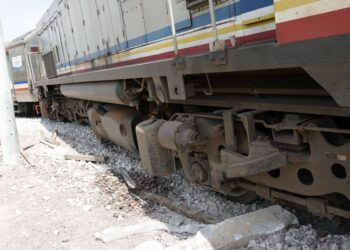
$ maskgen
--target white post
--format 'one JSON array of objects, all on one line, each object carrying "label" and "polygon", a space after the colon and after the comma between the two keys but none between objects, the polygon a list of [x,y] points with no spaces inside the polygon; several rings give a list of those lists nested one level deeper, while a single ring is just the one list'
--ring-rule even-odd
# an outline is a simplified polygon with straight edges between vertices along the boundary
[{"label": "white post", "polygon": [[2,28],[1,19],[0,22],[0,139],[3,159],[3,163],[7,165],[12,165],[14,166],[20,164],[20,151],[14,111],[11,89],[11,82],[8,69]]},{"label": "white post", "polygon": [[168,5],[170,17],[172,33],[174,47],[175,55],[178,56],[179,56],[179,52],[178,48],[177,39],[176,29],[174,16],[172,0],[168,0]]}]

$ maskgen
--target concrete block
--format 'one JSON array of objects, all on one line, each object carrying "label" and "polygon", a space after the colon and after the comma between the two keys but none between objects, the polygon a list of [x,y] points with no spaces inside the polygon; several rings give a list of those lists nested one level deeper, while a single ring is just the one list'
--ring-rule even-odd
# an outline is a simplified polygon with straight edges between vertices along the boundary
[{"label": "concrete block", "polygon": [[228,219],[217,224],[209,225],[197,232],[197,234],[193,237],[167,248],[169,250],[187,250],[218,249],[222,250],[238,248],[247,246],[250,240],[253,240],[259,237],[268,235],[282,230],[288,226],[294,224],[298,224],[298,219],[288,211],[283,209],[281,206],[276,205],[267,208]]}]

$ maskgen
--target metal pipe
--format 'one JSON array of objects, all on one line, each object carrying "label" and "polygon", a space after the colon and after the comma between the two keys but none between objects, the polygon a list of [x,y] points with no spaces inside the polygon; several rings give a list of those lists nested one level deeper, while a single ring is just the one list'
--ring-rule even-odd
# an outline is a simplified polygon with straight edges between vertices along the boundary
[{"label": "metal pipe", "polygon": [[214,0],[209,0],[210,17],[211,17],[212,28],[213,42],[219,41],[218,40],[218,34],[216,24],[215,10],[214,5]]},{"label": "metal pipe", "polygon": [[0,113],[2,116],[0,120],[0,129],[1,147],[3,156],[3,160],[4,164],[14,166],[20,164],[20,151],[14,111],[11,89],[11,82],[9,74],[4,43],[1,21],[0,22],[0,82],[1,86],[0,91]]},{"label": "metal pipe", "polygon": [[172,32],[173,43],[174,47],[174,51],[176,56],[179,56],[179,53],[177,39],[176,29],[173,10],[172,0],[168,0],[169,13],[170,17]]}]

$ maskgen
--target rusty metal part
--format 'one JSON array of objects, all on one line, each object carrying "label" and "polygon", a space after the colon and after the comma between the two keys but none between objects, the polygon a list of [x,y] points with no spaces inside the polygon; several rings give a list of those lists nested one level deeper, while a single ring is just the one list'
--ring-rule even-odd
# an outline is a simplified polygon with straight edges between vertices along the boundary
[{"label": "rusty metal part", "polygon": [[194,162],[191,166],[192,175],[193,175],[196,182],[199,183],[204,183],[208,180],[209,176],[207,175],[209,175],[207,170],[202,164],[198,162]]},{"label": "rusty metal part", "polygon": [[175,151],[177,150],[181,151],[185,151],[191,147],[191,145],[199,141],[199,136],[198,132],[193,129],[190,125],[181,122],[175,121],[170,121],[165,123],[160,127],[158,135],[158,139],[160,144],[164,147]]},{"label": "rusty metal part", "polygon": [[123,105],[131,106],[135,106],[140,96],[139,90],[134,91],[130,91],[126,88],[126,84],[121,81],[116,81],[112,82],[86,83],[72,84],[64,85],[60,86],[60,90],[62,94],[67,97],[78,99],[107,103]]},{"label": "rusty metal part", "polygon": [[164,120],[152,118],[141,123],[137,125],[136,130],[137,140],[139,148],[139,152],[144,170],[149,174],[153,176],[167,176],[173,174],[175,171],[175,167],[174,160],[172,156],[167,149],[163,147],[159,144],[158,137],[158,133],[160,128],[166,121]]},{"label": "rusty metal part", "polygon": [[100,106],[97,108],[94,107],[89,109],[88,114],[90,124],[95,133],[97,137],[100,141],[105,140],[109,140],[133,152],[137,152],[137,148],[135,128],[138,123],[144,119],[144,117],[134,109],[128,107],[115,105],[113,106],[105,105],[107,106]]},{"label": "rusty metal part", "polygon": [[155,94],[159,101],[163,103],[169,103],[170,99],[168,85],[166,78],[162,77],[153,77],[154,86],[155,90]]},{"label": "rusty metal part", "polygon": [[165,148],[176,151],[178,147],[177,148],[176,140],[175,142],[177,134],[182,126],[184,126],[185,125],[181,122],[176,121],[173,121],[169,122],[164,122],[164,123],[159,129],[158,136],[159,144]]},{"label": "rusty metal part", "polygon": [[[342,134],[330,134],[310,131],[303,133],[303,142],[307,144],[309,148],[306,153],[302,154],[299,162],[290,162],[282,168],[278,169],[274,172],[272,171],[263,173],[253,176],[247,177],[248,180],[255,183],[259,183],[263,185],[301,195],[310,196],[320,196],[335,193],[339,193],[350,199],[350,158],[347,156],[350,151],[350,143],[349,139],[343,138]],[[342,144],[338,144],[338,137]]]},{"label": "rusty metal part", "polygon": [[[223,179],[229,179],[250,176],[280,168],[288,164],[288,160],[286,152],[279,152],[278,148],[272,146],[270,138],[265,136],[258,136],[254,120],[254,115],[260,113],[255,111],[251,112],[237,113],[233,110],[223,112],[223,117],[225,129],[225,139],[227,148],[221,150],[221,155],[222,165],[221,170],[218,170]],[[240,118],[240,122],[242,123],[244,131],[243,135],[235,135],[234,130],[235,126],[233,118],[234,116]],[[237,144],[242,144],[243,141],[246,145],[245,154],[239,152]]]},{"label": "rusty metal part", "polygon": [[41,99],[39,103],[42,117],[44,118],[48,118],[50,117],[49,106],[49,99]]},{"label": "rusty metal part", "polygon": [[191,158],[189,154],[191,150],[191,143],[197,142],[198,137],[198,133],[187,123],[180,121],[167,121],[159,128],[158,137],[158,141],[160,145],[164,148],[172,151],[172,153],[177,155],[180,160],[182,169],[183,169],[186,176],[189,181],[193,182],[197,181],[191,170]]},{"label": "rusty metal part", "polygon": [[[338,208],[328,204],[327,200],[317,198],[309,197],[303,197],[293,194],[275,189],[270,188],[265,186],[265,189],[268,190],[269,196],[261,196],[264,198],[275,201],[282,200],[280,201],[285,201],[299,205],[306,208],[310,212],[318,216],[331,218],[333,216],[338,216],[350,219],[350,211],[344,209]],[[241,188],[255,192],[260,189],[259,185],[252,184],[245,182],[240,181],[236,183]]]},{"label": "rusty metal part", "polygon": [[[276,200],[278,196],[273,196],[272,190],[279,190],[293,194],[294,203],[301,204],[300,196],[309,196],[305,206],[313,213],[327,217],[325,206],[330,209],[336,209],[318,198],[327,194],[339,193],[350,199],[349,178],[349,160],[346,152],[350,152],[350,139],[340,132],[349,131],[349,130],[330,127],[336,123],[328,122],[329,118],[319,121],[315,118],[290,114],[284,116],[281,122],[270,124],[257,122],[266,125],[265,129],[270,129],[271,133],[264,134],[267,130],[258,130],[255,116],[266,115],[261,112],[247,112],[243,113],[230,111],[223,111],[221,118],[214,115],[193,115],[192,119],[188,118],[195,126],[202,140],[189,146],[187,154],[178,154],[182,162],[192,161],[191,151],[202,152],[206,154],[210,163],[211,185],[214,189],[227,195],[232,191],[226,183],[242,177],[254,183],[261,184],[254,191],[259,195],[271,200]],[[207,126],[208,121],[215,121],[225,129],[224,147],[220,148],[219,141],[210,141],[199,131]],[[192,181],[200,183],[203,172],[202,168],[197,167],[195,171],[190,172],[190,176],[185,175]],[[218,148],[221,153],[218,159],[207,153]],[[247,150],[239,150],[242,144],[246,144]],[[200,124],[199,120],[205,121],[207,125]],[[176,118],[181,120],[185,115]],[[289,131],[284,128],[294,128]],[[337,215],[344,213],[337,211]],[[203,160],[198,162],[202,164]]]},{"label": "rusty metal part", "polygon": [[301,125],[290,125],[272,124],[268,124],[263,120],[256,119],[255,122],[255,123],[259,123],[263,125],[265,126],[263,127],[274,129],[278,131],[281,130],[294,130],[302,132],[303,131],[323,132],[334,133],[350,134],[350,129],[331,128],[315,126],[310,126],[309,124]]},{"label": "rusty metal part", "polygon": [[89,101],[72,99],[63,97],[65,98],[59,97],[61,98],[53,98],[47,99],[45,100],[46,106],[46,111],[49,118],[58,120],[67,119],[70,121],[82,121],[87,122],[87,116],[88,118],[87,112],[88,110],[91,106],[91,102]]},{"label": "rusty metal part", "polygon": [[233,114],[236,112],[232,110],[226,110],[228,111],[224,111],[223,116],[225,132],[225,138],[226,148],[230,149],[228,150],[236,151],[237,149],[237,139],[234,132],[235,127],[234,124],[234,118]]},{"label": "rusty metal part", "polygon": [[224,129],[221,121],[208,119],[203,117],[198,117],[187,114],[177,114],[172,117],[173,120],[163,124],[159,130],[158,137],[160,145],[172,151],[181,162],[181,166],[188,180],[195,183],[211,186],[211,171],[209,159],[216,161],[220,160],[219,150],[220,146],[224,144]]},{"label": "rusty metal part", "polygon": [[223,164],[225,167],[224,173],[225,178],[232,178],[245,177],[250,176],[269,171],[283,167],[287,165],[287,153],[274,152],[263,154],[260,156],[246,156],[235,154],[231,152],[226,150],[222,150],[221,152]]}]

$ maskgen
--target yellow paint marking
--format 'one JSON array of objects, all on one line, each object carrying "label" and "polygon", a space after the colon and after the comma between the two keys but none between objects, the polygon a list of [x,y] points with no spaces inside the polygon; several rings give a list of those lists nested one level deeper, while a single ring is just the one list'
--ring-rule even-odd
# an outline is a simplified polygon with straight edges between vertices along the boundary
[{"label": "yellow paint marking", "polygon": [[[117,56],[123,58],[144,53],[151,52],[157,50],[168,48],[173,46],[173,42],[171,41],[164,41],[166,42],[161,42],[157,44],[148,46],[143,48],[137,48],[129,51],[125,51],[113,56]],[[182,44],[181,45],[209,38],[213,36],[211,31],[207,31],[207,32],[191,36],[191,37],[182,38],[178,39],[178,44]],[[224,35],[230,33],[231,33],[245,29],[245,25],[241,24],[236,24],[232,23],[232,25],[218,29],[218,34],[220,35]],[[259,18],[261,18],[260,22],[253,23],[249,24],[250,27],[259,26],[274,22],[274,14],[270,14]]]},{"label": "yellow paint marking", "polygon": [[269,20],[273,19],[275,18],[275,14],[274,13],[270,13],[270,14],[254,18],[249,19],[242,22],[243,25],[251,25],[263,22]]},{"label": "yellow paint marking", "polygon": [[[277,12],[281,12],[290,9],[295,8],[300,6],[309,4],[314,3],[319,1],[321,0],[283,0],[279,1],[275,1],[275,11]],[[333,0],[335,1],[337,0]]]}]

